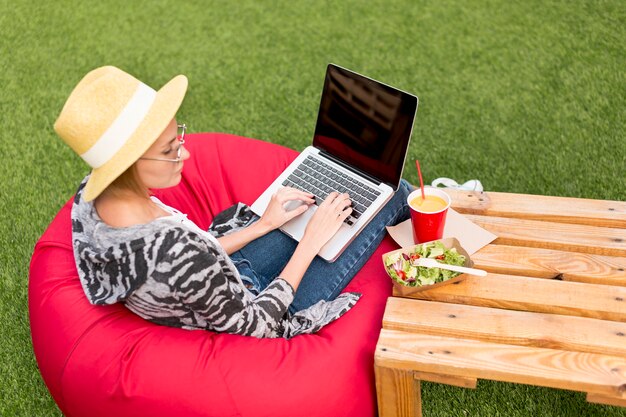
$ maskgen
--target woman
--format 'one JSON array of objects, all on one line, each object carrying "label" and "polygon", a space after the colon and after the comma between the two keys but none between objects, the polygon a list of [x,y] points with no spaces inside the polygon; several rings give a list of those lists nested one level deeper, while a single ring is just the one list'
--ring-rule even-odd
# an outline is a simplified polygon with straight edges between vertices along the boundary
[{"label": "woman", "polygon": [[[395,196],[335,263],[327,263],[316,256],[323,245],[330,240],[351,212],[349,195],[332,192],[313,215],[300,242],[296,242],[276,229],[307,210],[314,200],[312,195],[292,188],[283,188],[275,194],[264,215],[260,219],[241,203],[217,215],[209,232],[202,230],[181,213],[150,195],[150,190],[176,186],[180,181],[184,162],[190,156],[184,145],[185,125],[179,125],[174,117],[185,95],[188,80],[179,74],[157,92],[119,69],[109,66],[90,71],[73,90],[55,124],[58,135],[91,166],[92,170],[79,187],[72,209],[74,254],[81,283],[91,304],[111,304],[122,301],[133,312],[156,323],[192,329],[202,329],[261,337],[291,337],[303,333],[312,333],[344,314],[357,302],[360,294],[340,293],[377,247],[385,232],[384,226],[408,218],[406,199],[410,188],[404,180]],[[286,211],[283,206],[289,200],[298,200],[305,203],[296,210]]]}]

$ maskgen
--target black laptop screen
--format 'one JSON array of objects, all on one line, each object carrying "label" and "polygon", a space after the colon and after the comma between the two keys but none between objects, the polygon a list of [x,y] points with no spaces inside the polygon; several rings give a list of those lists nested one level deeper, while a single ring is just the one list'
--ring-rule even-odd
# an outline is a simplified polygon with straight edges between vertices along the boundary
[{"label": "black laptop screen", "polygon": [[331,64],[327,70],[313,142],[314,146],[367,173],[371,176],[397,189],[401,176],[417,106],[417,97]]}]

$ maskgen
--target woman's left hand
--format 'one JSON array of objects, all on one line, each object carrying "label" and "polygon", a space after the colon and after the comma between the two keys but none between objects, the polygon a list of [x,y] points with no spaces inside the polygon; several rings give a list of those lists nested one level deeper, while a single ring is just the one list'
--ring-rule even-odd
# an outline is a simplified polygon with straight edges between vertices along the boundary
[{"label": "woman's left hand", "polygon": [[[280,227],[285,223],[303,213],[309,208],[309,205],[315,202],[313,195],[297,189],[289,187],[283,187],[272,196],[267,208],[258,223],[266,227],[270,231]],[[285,204],[291,201],[303,203],[294,209],[290,210],[285,209]]]}]

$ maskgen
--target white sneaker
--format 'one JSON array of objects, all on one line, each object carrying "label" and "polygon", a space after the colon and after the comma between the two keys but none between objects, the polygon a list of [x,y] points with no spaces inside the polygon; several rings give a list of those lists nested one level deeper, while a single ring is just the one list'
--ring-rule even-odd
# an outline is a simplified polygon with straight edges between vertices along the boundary
[{"label": "white sneaker", "polygon": [[434,187],[438,187],[440,184],[445,188],[452,188],[462,190],[483,192],[483,187],[480,181],[475,179],[474,180],[470,180],[460,185],[454,180],[449,178],[442,177],[433,181],[431,185]]}]

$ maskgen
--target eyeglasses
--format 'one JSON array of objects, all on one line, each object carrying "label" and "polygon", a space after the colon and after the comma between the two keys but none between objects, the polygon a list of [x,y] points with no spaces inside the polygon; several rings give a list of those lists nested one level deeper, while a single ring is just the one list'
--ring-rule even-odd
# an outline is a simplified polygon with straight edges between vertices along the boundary
[{"label": "eyeglasses", "polygon": [[141,157],[138,159],[148,160],[163,161],[168,162],[179,163],[182,159],[182,152],[185,141],[184,139],[186,130],[186,125],[184,124],[177,125],[178,129],[178,133],[176,137],[179,141],[179,145],[177,149],[177,155],[175,159],[165,158],[145,157]]}]

